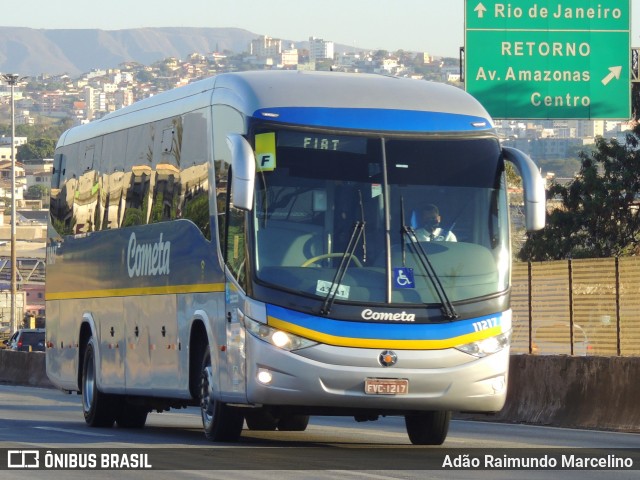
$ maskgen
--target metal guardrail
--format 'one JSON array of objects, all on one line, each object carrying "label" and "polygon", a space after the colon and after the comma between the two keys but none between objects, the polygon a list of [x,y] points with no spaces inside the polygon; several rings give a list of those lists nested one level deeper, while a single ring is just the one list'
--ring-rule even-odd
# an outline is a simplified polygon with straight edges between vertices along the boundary
[{"label": "metal guardrail", "polygon": [[[17,284],[45,284],[45,263],[44,259],[35,258],[19,257],[16,259],[17,269]],[[11,259],[8,257],[0,257],[0,282],[11,282]]]},{"label": "metal guardrail", "polygon": [[512,353],[619,356],[640,356],[640,258],[632,257],[622,258],[584,259],[544,262],[514,263],[512,282],[513,335],[512,344]]}]

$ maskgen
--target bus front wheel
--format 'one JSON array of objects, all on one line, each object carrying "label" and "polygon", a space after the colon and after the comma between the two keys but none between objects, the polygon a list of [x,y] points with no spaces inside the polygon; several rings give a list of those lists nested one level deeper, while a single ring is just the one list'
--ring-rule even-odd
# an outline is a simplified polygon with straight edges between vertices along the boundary
[{"label": "bus front wheel", "polygon": [[200,401],[201,413],[205,437],[212,441],[223,441],[232,442],[237,440],[241,433],[244,421],[244,417],[238,408],[231,407],[215,399],[213,389],[213,371],[211,361],[211,355],[208,348],[203,359],[201,374],[200,391]]},{"label": "bus front wheel", "polygon": [[417,445],[441,445],[445,440],[447,435],[451,416],[451,411],[429,411],[405,416],[405,425],[411,443]]},{"label": "bus front wheel", "polygon": [[125,428],[138,429],[143,428],[146,422],[149,411],[149,409],[143,406],[131,404],[123,398],[120,403],[121,403],[119,411],[115,417],[118,427]]},{"label": "bus front wheel", "polygon": [[283,431],[305,431],[308,425],[309,421],[309,416],[300,414],[289,414],[281,417],[278,423],[278,430]]},{"label": "bus front wheel", "polygon": [[265,431],[274,431],[278,426],[279,418],[274,415],[273,412],[267,409],[262,408],[260,409],[248,409],[245,413],[245,419],[247,426],[250,430]]},{"label": "bus front wheel", "polygon": [[97,384],[97,368],[94,341],[90,340],[86,348],[83,364],[82,379],[82,402],[84,417],[87,424],[92,427],[112,427],[114,423],[116,414],[114,406],[116,403],[112,397],[99,391]]}]

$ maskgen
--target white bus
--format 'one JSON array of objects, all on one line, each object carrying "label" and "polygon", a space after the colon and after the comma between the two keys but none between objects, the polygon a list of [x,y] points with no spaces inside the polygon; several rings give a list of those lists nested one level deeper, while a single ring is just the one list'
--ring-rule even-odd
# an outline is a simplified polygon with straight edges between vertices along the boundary
[{"label": "white bus", "polygon": [[222,74],[155,96],[64,133],[57,144],[52,184],[46,284],[47,374],[63,390],[81,392],[86,423],[95,427],[143,427],[149,411],[199,405],[207,439],[234,442],[245,428],[267,430],[305,430],[310,415],[344,415],[362,421],[387,416],[404,416],[409,439],[416,444],[440,444],[445,440],[452,411],[500,411],[506,397],[511,327],[509,226],[505,160],[513,161],[522,175],[527,229],[536,230],[544,225],[544,187],[533,161],[516,150],[501,148],[488,113],[465,91],[442,84],[364,74],[266,71]]}]

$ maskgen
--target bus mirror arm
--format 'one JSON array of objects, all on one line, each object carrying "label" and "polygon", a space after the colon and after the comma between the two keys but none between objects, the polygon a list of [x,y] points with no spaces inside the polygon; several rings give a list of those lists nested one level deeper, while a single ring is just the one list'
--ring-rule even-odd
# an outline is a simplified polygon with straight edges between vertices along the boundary
[{"label": "bus mirror arm", "polygon": [[517,149],[509,147],[503,147],[504,158],[512,163],[517,169],[522,179],[525,214],[526,231],[532,231],[541,230],[545,225],[546,206],[544,182],[535,164],[528,155]]},{"label": "bus mirror arm", "polygon": [[255,157],[252,148],[246,139],[241,134],[229,134],[226,138],[227,143],[231,151],[232,157],[231,169],[232,173],[231,185],[233,204],[236,208],[247,210],[251,210],[253,205],[253,197],[255,177]]}]

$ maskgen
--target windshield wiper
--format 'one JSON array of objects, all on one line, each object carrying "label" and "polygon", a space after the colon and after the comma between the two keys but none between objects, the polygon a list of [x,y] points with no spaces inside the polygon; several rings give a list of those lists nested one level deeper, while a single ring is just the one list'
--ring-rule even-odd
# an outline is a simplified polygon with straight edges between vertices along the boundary
[{"label": "windshield wiper", "polygon": [[350,238],[347,247],[342,255],[340,262],[333,279],[320,311],[321,315],[327,315],[329,314],[339,288],[349,265],[351,261],[361,236],[363,235],[365,223],[364,221],[356,221],[352,230]]},{"label": "windshield wiper", "polygon": [[354,224],[348,244],[342,256],[329,290],[321,308],[320,313],[324,315],[329,315],[330,311],[342,281],[361,237],[363,238],[363,262],[366,262],[366,242],[364,210],[362,196],[362,192],[358,190],[359,196],[361,219]]},{"label": "windshield wiper", "polygon": [[[401,229],[402,237],[407,236],[411,245],[423,268],[431,282],[441,303],[441,310],[446,319],[453,320],[459,317],[443,286],[438,275],[433,266],[426,252],[418,239],[415,231],[412,227],[405,224],[403,219],[403,224]],[[403,239],[403,257],[404,255],[404,237]]]},{"label": "windshield wiper", "polygon": [[364,207],[361,190],[358,190],[359,196],[359,202],[361,217],[362,230],[363,244],[363,251],[362,262],[365,263],[367,262],[367,252],[366,237],[366,233],[364,229],[365,224],[365,220]]},{"label": "windshield wiper", "polygon": [[443,286],[439,277],[422,245],[418,239],[414,229],[412,227],[403,224],[402,229],[403,236],[406,235],[409,240],[412,247],[421,264],[432,284],[440,301],[443,315],[448,319],[452,320],[459,317]]}]

